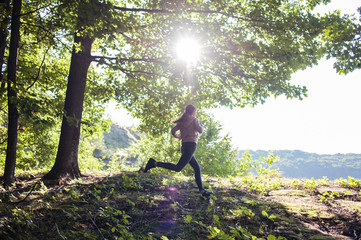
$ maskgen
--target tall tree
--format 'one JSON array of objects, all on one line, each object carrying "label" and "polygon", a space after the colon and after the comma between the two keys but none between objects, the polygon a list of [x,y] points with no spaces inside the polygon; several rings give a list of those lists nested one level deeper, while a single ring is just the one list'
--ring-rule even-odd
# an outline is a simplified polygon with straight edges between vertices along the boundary
[{"label": "tall tree", "polygon": [[[19,47],[17,51],[16,80],[16,101],[18,116],[18,124],[17,141],[16,152],[10,151],[16,158],[16,166],[23,169],[36,166],[44,167],[56,152],[53,147],[54,137],[58,131],[53,129],[57,123],[56,119],[61,113],[62,107],[58,98],[62,92],[66,85],[66,81],[62,82],[66,73],[62,70],[63,66],[68,60],[64,58],[64,54],[54,51],[57,47],[61,46],[57,40],[57,26],[51,22],[52,18],[52,1],[43,0],[38,2],[30,1],[26,1],[22,2],[21,11],[21,23],[19,32],[20,38]],[[5,167],[6,155],[6,142],[10,133],[7,128],[9,121],[8,101],[1,94],[0,101],[1,110],[0,113],[0,160],[1,168]],[[1,58],[3,65],[2,69],[10,70],[13,58],[9,58],[10,48],[10,41],[5,41],[2,37],[4,54],[3,58]],[[4,74],[3,84],[7,79],[7,71]],[[1,26],[6,28],[5,34],[8,30],[3,20]],[[2,17],[6,18],[6,11],[2,11]],[[67,43],[63,37],[62,44]],[[11,10],[10,8],[9,20],[11,15]]]},{"label": "tall tree", "polygon": [[17,80],[16,82],[17,74],[17,63],[18,53],[20,38],[20,17],[22,4],[22,0],[13,0],[13,6],[11,24],[11,33],[9,55],[7,75],[7,79],[8,109],[8,136],[6,158],[4,176],[4,184],[9,185],[14,182],[16,159],[16,153],[18,134],[18,121],[19,115],[17,107]]},{"label": "tall tree", "polygon": [[3,68],[5,52],[6,47],[6,43],[8,35],[8,29],[10,10],[11,12],[10,4],[10,0],[4,0],[0,1],[0,11],[2,12],[0,22],[1,23],[0,28],[0,99],[4,93],[6,92],[6,82],[3,77]]},{"label": "tall tree", "polygon": [[[18,143],[16,151],[17,160],[16,167],[25,170],[31,168],[49,168],[56,156],[56,146],[59,140],[60,126],[59,122],[63,116],[64,102],[63,98],[65,94],[71,54],[71,46],[73,38],[64,29],[61,23],[65,19],[59,19],[55,10],[61,7],[56,1],[41,0],[43,1],[24,1],[22,7],[21,24],[20,28],[21,39],[19,51],[17,70],[17,100],[19,116],[19,122]],[[97,73],[92,68],[88,75],[91,83],[86,91],[87,99],[84,106],[86,110],[82,120],[84,124],[83,132],[87,135],[105,128],[107,125],[105,121],[101,120],[104,106],[97,102],[100,98],[94,93],[104,92],[105,86],[95,81]],[[0,100],[0,158],[1,170],[5,166],[8,116],[7,102],[3,96]],[[3,69],[7,69],[9,48],[9,40],[6,47]],[[95,128],[93,123],[100,123]],[[106,97],[102,94],[102,99]]]},{"label": "tall tree", "polygon": [[45,177],[46,179],[59,178],[59,176],[69,175],[73,178],[80,177],[80,170],[78,164],[78,151],[80,136],[80,131],[83,107],[84,98],[87,76],[89,66],[92,60],[91,55],[91,51],[93,40],[87,37],[74,36],[74,48],[72,54],[65,102],[64,111],[64,115],[62,123],[61,132],[56,160],[54,165],[50,172]]},{"label": "tall tree", "polygon": [[80,1],[76,3],[65,3],[61,11],[65,9],[74,8],[76,13],[76,21],[74,24],[74,41],[69,71],[68,82],[65,100],[64,111],[57,155],[55,162],[50,172],[45,175],[43,179],[57,179],[64,176],[68,176],[72,178],[80,177],[80,170],[78,164],[78,154],[82,117],[85,92],[88,72],[90,64],[94,59],[91,55],[92,46],[94,41],[106,30],[102,29],[98,30],[98,17],[103,16],[109,9],[109,5],[103,4],[96,0]]}]

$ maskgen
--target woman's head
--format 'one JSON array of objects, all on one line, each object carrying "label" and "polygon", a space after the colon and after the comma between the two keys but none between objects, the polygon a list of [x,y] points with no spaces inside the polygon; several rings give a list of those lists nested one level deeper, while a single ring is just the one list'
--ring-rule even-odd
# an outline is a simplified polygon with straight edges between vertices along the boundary
[{"label": "woman's head", "polygon": [[185,113],[188,115],[192,115],[196,113],[196,107],[194,105],[190,104],[186,106]]},{"label": "woman's head", "polygon": [[194,116],[195,118],[196,114],[196,107],[194,105],[190,104],[188,106],[187,104],[185,111],[180,118],[172,122],[175,123],[184,122],[188,120],[189,118],[189,116]]}]

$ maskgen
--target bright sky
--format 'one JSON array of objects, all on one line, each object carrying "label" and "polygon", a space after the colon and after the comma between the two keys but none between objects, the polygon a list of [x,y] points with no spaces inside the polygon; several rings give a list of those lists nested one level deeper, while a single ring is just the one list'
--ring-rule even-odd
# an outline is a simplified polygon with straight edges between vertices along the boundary
[{"label": "bright sky", "polygon": [[[308,87],[308,97],[303,100],[287,100],[281,97],[276,99],[271,98],[263,105],[259,105],[254,108],[234,109],[219,109],[212,111],[215,117],[223,126],[224,133],[229,133],[233,140],[233,145],[239,149],[262,150],[299,150],[322,154],[351,153],[361,153],[361,113],[360,109],[361,101],[361,69],[346,75],[339,75],[332,67],[333,61],[322,60],[318,66],[296,73],[292,79],[293,83]],[[317,8],[319,12],[327,12],[334,9],[340,9],[342,13],[349,14],[356,13],[356,9],[361,6],[361,0],[332,0],[328,7]],[[128,125],[132,123],[132,119],[126,115],[125,110],[120,110],[114,119]]]},{"label": "bright sky", "polygon": [[322,154],[349,153],[361,153],[361,113],[360,109],[361,99],[361,69],[345,76],[336,74],[330,61],[323,60],[317,66],[295,74],[292,81],[297,84],[304,85],[308,88],[308,97],[303,100],[288,100],[282,97],[276,99],[271,98],[263,105],[259,105],[254,108],[234,109],[218,109],[213,111],[214,117],[224,125],[224,132],[228,132],[232,137],[234,146],[240,149],[261,150],[300,150]]},{"label": "bright sky", "polygon": [[[301,72],[297,72],[292,79],[293,83],[306,86],[308,90],[308,97],[301,101],[297,100],[288,100],[284,98],[270,99],[263,105],[259,105],[254,108],[236,109],[220,109],[213,111],[214,117],[224,125],[224,131],[232,136],[234,146],[240,149],[260,150],[295,150],[295,149],[322,154],[351,153],[361,153],[361,113],[360,109],[361,101],[361,69],[346,75],[338,75],[332,67],[333,61],[322,60],[319,65]],[[342,14],[351,14],[356,13],[356,9],[361,6],[361,0],[332,0],[331,4],[316,9],[321,13],[330,11],[334,9],[340,9]]]}]

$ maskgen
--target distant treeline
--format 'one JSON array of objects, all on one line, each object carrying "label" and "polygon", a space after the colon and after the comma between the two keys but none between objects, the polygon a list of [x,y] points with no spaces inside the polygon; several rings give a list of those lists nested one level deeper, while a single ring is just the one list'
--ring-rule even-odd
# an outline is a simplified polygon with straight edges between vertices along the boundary
[{"label": "distant treeline", "polygon": [[[353,177],[357,179],[361,179],[361,154],[322,154],[310,153],[298,150],[277,150],[273,151],[274,155],[279,157],[281,159],[274,164],[274,168],[279,168],[280,174],[285,177],[292,178],[310,178],[321,179],[325,176],[332,180],[339,178],[346,178],[349,176]],[[253,159],[258,159],[262,156],[266,157],[268,155],[268,151],[260,150],[255,151],[249,151],[249,152]],[[244,150],[239,150],[239,156],[241,157]]]}]

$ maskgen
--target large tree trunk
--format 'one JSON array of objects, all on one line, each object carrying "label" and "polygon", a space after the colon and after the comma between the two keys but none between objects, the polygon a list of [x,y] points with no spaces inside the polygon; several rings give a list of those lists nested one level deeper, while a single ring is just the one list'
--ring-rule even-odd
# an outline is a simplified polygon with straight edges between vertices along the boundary
[{"label": "large tree trunk", "polygon": [[17,99],[16,78],[16,74],[18,53],[20,37],[20,16],[22,4],[22,0],[13,0],[13,6],[11,28],[11,33],[9,54],[8,67],[8,79],[7,83],[8,103],[8,137],[6,157],[4,176],[4,184],[9,185],[15,181],[15,173],[17,142],[18,135],[17,134],[18,122],[19,114],[17,108]]},{"label": "large tree trunk", "polygon": [[59,179],[66,176],[68,177],[75,178],[80,177],[81,173],[78,164],[78,150],[83,106],[88,69],[92,60],[91,55],[91,51],[93,40],[86,37],[75,36],[74,42],[75,42],[74,46],[78,46],[80,43],[81,50],[74,48],[72,53],[70,69],[69,72],[67,89],[64,110],[64,116],[62,122],[61,132],[57,155],[54,165],[50,172],[45,175],[43,179]]},{"label": "large tree trunk", "polygon": [[2,72],[4,61],[4,55],[6,47],[6,42],[8,35],[9,14],[10,12],[10,0],[0,0],[0,3],[3,5],[0,7],[0,11],[3,13],[1,17],[0,22],[2,23],[0,27],[0,97],[5,93],[6,87],[5,89],[6,83],[6,82],[3,77],[3,70]]}]

